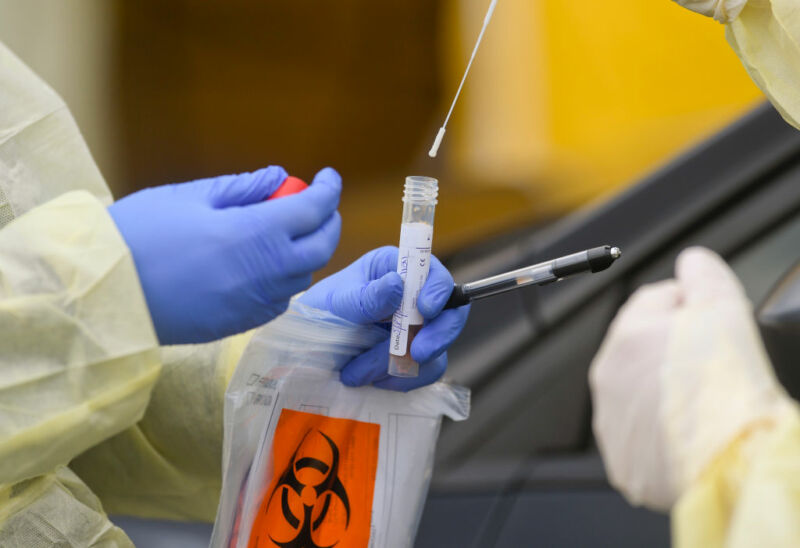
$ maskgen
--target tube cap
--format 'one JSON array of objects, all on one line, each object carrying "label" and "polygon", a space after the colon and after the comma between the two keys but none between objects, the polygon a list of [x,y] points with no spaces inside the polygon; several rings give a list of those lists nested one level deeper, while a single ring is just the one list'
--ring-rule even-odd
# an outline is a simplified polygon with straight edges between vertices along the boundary
[{"label": "tube cap", "polygon": [[298,193],[306,189],[309,185],[299,178],[292,176],[288,176],[278,188],[267,200],[270,200],[287,196]]}]

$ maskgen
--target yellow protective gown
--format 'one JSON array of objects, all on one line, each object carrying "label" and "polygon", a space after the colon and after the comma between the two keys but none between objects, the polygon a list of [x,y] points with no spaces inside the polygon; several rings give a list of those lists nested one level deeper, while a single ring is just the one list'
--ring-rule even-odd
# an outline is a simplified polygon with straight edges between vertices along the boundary
[{"label": "yellow protective gown", "polygon": [[197,521],[214,521],[221,488],[221,462],[223,435],[223,401],[225,388],[253,331],[208,344],[164,347],[161,352],[164,369],[155,387],[145,417],[135,426],[82,454],[70,466],[99,496],[107,512],[134,516]]},{"label": "yellow protective gown", "polygon": [[787,122],[800,129],[800,12],[796,0],[749,0],[737,18],[726,25],[726,38],[740,59],[752,79],[765,94]]},{"label": "yellow protective gown", "polygon": [[0,543],[1,547],[100,546],[132,546],[127,536],[107,519],[101,500],[113,511],[143,516],[213,520],[219,491],[222,433],[221,413],[225,386],[249,333],[207,345],[159,348],[130,252],[105,208],[112,198],[64,102],[0,43],[0,345]]},{"label": "yellow protective gown", "polygon": [[779,547],[800,547],[800,413],[795,409],[773,424],[761,424],[744,433],[716,458],[695,484],[682,495],[672,512],[673,544],[678,547],[708,547],[723,546],[737,548],[760,546]]}]

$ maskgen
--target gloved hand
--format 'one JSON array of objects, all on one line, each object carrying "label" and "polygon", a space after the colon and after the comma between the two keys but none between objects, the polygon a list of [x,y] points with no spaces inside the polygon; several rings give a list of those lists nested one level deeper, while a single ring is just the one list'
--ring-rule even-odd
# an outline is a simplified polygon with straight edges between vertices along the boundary
[{"label": "gloved hand", "polygon": [[722,23],[728,23],[736,19],[746,4],[748,0],[674,0],[679,4],[693,11],[713,18]]},{"label": "gloved hand", "polygon": [[341,220],[337,210],[342,179],[332,168],[325,168],[317,174],[311,186],[301,193],[265,202],[288,175],[282,168],[273,166],[257,171],[147,189],[128,196],[109,206],[108,210],[131,251],[159,340],[163,344],[207,342],[258,326],[281,314],[287,307],[290,297],[311,284],[311,273],[325,265],[334,251],[339,240]]},{"label": "gloved hand", "polygon": [[756,328],[750,303],[736,277],[720,257],[705,248],[689,248],[676,260],[676,278],[640,288],[621,309],[590,369],[590,379],[594,408],[593,428],[611,483],[632,503],[663,510],[668,509],[720,452],[738,437],[772,423],[792,405],[776,379]]},{"label": "gloved hand", "polygon": [[[350,387],[371,384],[381,388],[406,391],[435,382],[443,375],[447,366],[447,349],[459,335],[467,319],[470,306],[442,311],[453,289],[453,278],[437,258],[432,257],[429,275],[418,297],[418,308],[426,323],[412,342],[411,355],[420,365],[420,375],[415,378],[392,377],[387,374],[389,351],[389,323],[386,340],[355,358],[344,367],[341,373],[341,381]],[[388,246],[371,251],[341,271],[318,282],[299,298],[300,302],[319,309],[326,310],[355,324],[387,323],[401,303],[404,283],[396,271],[398,248]]]}]

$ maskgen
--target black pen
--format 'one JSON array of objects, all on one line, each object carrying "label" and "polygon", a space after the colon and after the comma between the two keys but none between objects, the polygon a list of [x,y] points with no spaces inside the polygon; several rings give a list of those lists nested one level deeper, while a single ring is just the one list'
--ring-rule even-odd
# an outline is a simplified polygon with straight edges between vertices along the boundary
[{"label": "black pen", "polygon": [[453,291],[445,307],[447,309],[465,305],[475,300],[506,292],[530,285],[542,285],[557,281],[570,276],[587,272],[595,273],[605,270],[617,259],[622,255],[619,248],[606,245],[589,249],[551,260],[464,284],[455,284]]}]

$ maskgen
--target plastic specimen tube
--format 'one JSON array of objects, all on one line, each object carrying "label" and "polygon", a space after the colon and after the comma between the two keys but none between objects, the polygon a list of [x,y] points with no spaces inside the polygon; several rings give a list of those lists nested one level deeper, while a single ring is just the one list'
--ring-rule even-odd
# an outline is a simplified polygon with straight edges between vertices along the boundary
[{"label": "plastic specimen tube", "polygon": [[401,306],[393,315],[390,342],[390,354],[388,373],[393,376],[404,377],[418,377],[419,365],[412,359],[410,351],[412,342],[423,323],[423,318],[417,308],[417,299],[428,275],[430,264],[434,216],[438,193],[438,180],[423,176],[410,176],[406,178],[397,270],[404,282],[404,290]]}]

